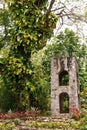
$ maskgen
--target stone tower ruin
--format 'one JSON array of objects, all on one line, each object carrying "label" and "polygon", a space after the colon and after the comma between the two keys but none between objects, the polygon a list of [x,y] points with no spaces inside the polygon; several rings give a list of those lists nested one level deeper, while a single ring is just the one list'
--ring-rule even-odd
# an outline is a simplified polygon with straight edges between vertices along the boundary
[{"label": "stone tower ruin", "polygon": [[78,82],[78,67],[76,58],[73,56],[71,57],[64,57],[52,58],[51,63],[51,107],[52,115],[57,115],[69,113],[70,115],[71,111],[71,108],[74,107],[78,109],[80,108],[80,98],[79,96],[80,92]]}]

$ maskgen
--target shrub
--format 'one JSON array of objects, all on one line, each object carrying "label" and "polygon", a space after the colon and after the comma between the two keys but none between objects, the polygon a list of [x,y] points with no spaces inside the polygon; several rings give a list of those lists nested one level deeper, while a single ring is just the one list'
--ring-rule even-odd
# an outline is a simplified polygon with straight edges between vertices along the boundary
[{"label": "shrub", "polygon": [[72,106],[71,109],[72,113],[72,117],[77,120],[80,119],[81,115],[80,116],[80,111],[74,106]]},{"label": "shrub", "polygon": [[15,124],[12,122],[7,122],[5,123],[0,123],[0,130],[13,130],[15,128]]}]

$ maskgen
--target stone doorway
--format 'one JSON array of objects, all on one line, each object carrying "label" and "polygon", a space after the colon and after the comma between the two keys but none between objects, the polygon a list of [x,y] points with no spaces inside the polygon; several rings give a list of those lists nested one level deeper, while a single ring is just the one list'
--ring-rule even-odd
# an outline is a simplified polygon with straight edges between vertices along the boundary
[{"label": "stone doorway", "polygon": [[69,95],[66,93],[61,93],[59,96],[59,103],[60,109],[60,113],[69,113]]}]

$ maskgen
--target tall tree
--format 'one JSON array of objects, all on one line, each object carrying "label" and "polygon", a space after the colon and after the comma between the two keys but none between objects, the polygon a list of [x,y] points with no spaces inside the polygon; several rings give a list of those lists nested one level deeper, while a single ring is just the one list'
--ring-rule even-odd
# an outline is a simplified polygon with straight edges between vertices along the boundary
[{"label": "tall tree", "polygon": [[[47,39],[50,38],[53,32],[53,30],[56,24],[57,19],[56,15],[50,12],[50,13],[46,18],[46,14],[47,12],[45,8],[46,8],[46,1],[43,2],[34,0],[29,0],[31,1],[25,0],[12,0],[10,4],[8,3],[10,18],[11,16],[12,25],[11,29],[9,31],[10,38],[9,43],[9,53],[3,59],[3,66],[2,75],[4,91],[7,89],[7,91],[12,98],[13,98],[16,110],[17,109],[26,109],[30,107],[30,101],[32,97],[32,93],[34,86],[32,78],[33,74],[33,67],[31,61],[31,56],[34,51],[37,51],[43,48],[46,44]],[[10,106],[11,108],[10,104],[8,107]]]}]

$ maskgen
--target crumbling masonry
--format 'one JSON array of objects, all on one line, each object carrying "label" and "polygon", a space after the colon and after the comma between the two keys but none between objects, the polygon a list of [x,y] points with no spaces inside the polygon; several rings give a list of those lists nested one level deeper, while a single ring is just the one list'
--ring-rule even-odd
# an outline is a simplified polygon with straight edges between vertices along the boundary
[{"label": "crumbling masonry", "polygon": [[52,58],[51,63],[51,107],[52,115],[56,115],[69,113],[70,115],[71,111],[71,108],[74,107],[78,109],[80,108],[80,98],[79,96],[80,92],[78,82],[78,68],[77,61],[75,57],[60,57],[56,58]]}]

